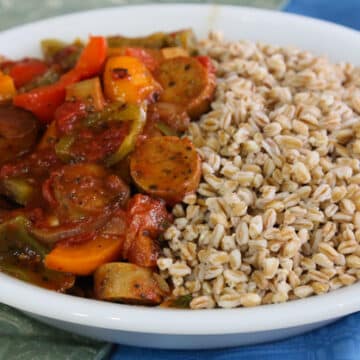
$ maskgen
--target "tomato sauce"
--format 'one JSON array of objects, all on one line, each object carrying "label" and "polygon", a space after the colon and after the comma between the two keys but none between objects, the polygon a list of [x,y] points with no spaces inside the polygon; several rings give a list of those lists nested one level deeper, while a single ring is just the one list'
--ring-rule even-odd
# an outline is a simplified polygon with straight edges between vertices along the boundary
[{"label": "tomato sauce", "polygon": [[[91,36],[85,45],[78,41],[68,45],[52,39],[43,42],[44,59],[27,58],[0,63],[0,145],[0,196],[6,199],[0,205],[0,270],[21,279],[53,290],[76,293],[75,280],[85,276],[95,277],[100,285],[94,293],[99,299],[158,304],[169,292],[169,287],[157,273],[156,267],[161,251],[159,238],[172,221],[171,208],[187,194],[196,190],[200,176],[200,159],[190,141],[177,138],[187,129],[189,122],[208,110],[214,88],[214,69],[208,57],[193,57],[193,35],[190,29],[170,34],[159,33],[143,38]],[[105,269],[120,269],[119,273],[115,271],[101,271]],[[143,296],[145,292],[157,296]]]}]

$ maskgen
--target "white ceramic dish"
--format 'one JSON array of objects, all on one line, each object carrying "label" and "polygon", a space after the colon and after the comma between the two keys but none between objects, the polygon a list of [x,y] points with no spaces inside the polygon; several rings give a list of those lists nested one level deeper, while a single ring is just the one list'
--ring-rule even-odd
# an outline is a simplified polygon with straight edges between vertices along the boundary
[{"label": "white ceramic dish", "polygon": [[[192,311],[149,308],[108,303],[78,298],[41,289],[0,274],[0,301],[17,308],[49,324],[81,334],[112,342],[149,347],[194,349],[233,346],[277,340],[313,329],[335,320],[340,317],[360,310],[360,283],[328,294],[278,305],[269,305],[253,308]],[[199,36],[205,36],[210,29],[222,30],[227,38],[256,40],[283,45],[295,45],[319,54],[327,54],[333,61],[350,61],[360,66],[360,33],[340,26],[307,18],[280,13],[240,7],[178,4],[174,5],[149,5],[104,9],[55,18],[23,26],[0,33],[0,53],[15,57],[38,53],[38,41],[48,36],[71,40],[77,36],[85,37],[89,34],[112,34],[119,33],[131,35],[145,34],[160,30],[174,30],[192,26]]]}]

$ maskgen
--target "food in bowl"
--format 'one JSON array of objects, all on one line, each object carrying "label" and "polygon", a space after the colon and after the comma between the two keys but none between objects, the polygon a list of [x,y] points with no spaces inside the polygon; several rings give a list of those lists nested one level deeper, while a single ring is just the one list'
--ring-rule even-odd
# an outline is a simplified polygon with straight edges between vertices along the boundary
[{"label": "food in bowl", "polygon": [[209,58],[194,54],[192,30],[186,30],[168,34],[159,33],[143,38],[130,39],[119,36],[110,37],[92,36],[86,44],[78,40],[69,45],[55,40],[42,41],[43,59],[29,58],[18,60],[3,59],[0,65],[0,129],[1,133],[0,172],[0,188],[3,204],[0,216],[0,270],[19,278],[54,290],[94,297],[104,300],[146,304],[159,304],[170,295],[169,285],[155,272],[160,251],[158,240],[172,220],[171,207],[182,200],[185,195],[195,192],[200,181],[201,169],[200,157],[189,139],[179,137],[187,129],[191,119],[196,119],[208,110],[215,90],[215,75]]},{"label": "food in bowl", "polygon": [[166,230],[164,237],[168,242],[158,263],[162,275],[174,285],[173,295],[188,298],[190,307],[195,309],[221,307],[226,308],[276,303],[322,294],[357,281],[360,276],[360,161],[360,68],[349,64],[332,64],[325,58],[294,48],[286,48],[243,41],[227,42],[218,34],[213,34],[199,44],[200,52],[212,59],[217,71],[217,88],[211,111],[189,126],[188,135],[202,157],[202,178],[196,194],[191,194],[173,208],[174,224]]},{"label": "food in bowl", "polygon": [[[281,302],[326,292],[355,282],[360,275],[359,230],[360,223],[359,158],[360,70],[349,64],[334,65],[305,51],[246,42],[226,42],[217,33],[196,44],[189,30],[134,39],[117,36],[108,38],[94,37],[85,47],[79,40],[68,46],[51,41],[44,42],[45,61],[34,59],[2,63],[4,90],[2,97],[16,105],[5,109],[29,118],[21,132],[11,159],[4,156],[0,177],[5,211],[2,215],[1,270],[59,291],[111,301],[182,307],[203,308],[249,306]],[[30,64],[32,69],[18,79],[16,68]],[[48,124],[42,139],[35,144],[36,135],[44,122]],[[88,64],[80,64],[89,53]],[[5,140],[16,137],[5,132]]]}]

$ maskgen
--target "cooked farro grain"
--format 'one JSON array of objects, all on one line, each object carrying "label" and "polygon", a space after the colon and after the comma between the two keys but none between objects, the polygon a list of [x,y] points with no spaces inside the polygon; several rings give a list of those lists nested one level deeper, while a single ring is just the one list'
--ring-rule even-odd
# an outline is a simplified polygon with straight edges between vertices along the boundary
[{"label": "cooked farro grain", "polygon": [[217,71],[217,92],[210,111],[197,122],[191,123],[187,135],[197,148],[202,160],[202,179],[196,194],[187,195],[173,210],[175,222],[164,234],[167,246],[158,262],[160,273],[174,284],[173,296],[192,294],[190,308],[195,309],[221,307],[228,308],[281,302],[327,292],[345,285],[352,285],[360,276],[360,69],[348,64],[332,64],[324,57],[317,57],[306,51],[247,42],[225,42],[219,34],[214,33],[200,43],[200,52],[213,58]]}]

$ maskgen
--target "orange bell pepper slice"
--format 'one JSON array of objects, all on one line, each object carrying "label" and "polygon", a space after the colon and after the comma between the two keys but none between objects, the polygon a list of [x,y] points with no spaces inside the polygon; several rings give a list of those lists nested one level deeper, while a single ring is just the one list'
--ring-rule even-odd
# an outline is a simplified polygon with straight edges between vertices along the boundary
[{"label": "orange bell pepper slice", "polygon": [[116,260],[120,257],[124,241],[124,237],[107,235],[97,235],[91,240],[77,244],[73,244],[59,243],[45,258],[45,264],[46,268],[62,272],[66,272],[78,275],[89,275],[95,271],[100,265]]},{"label": "orange bell pepper slice", "polygon": [[130,56],[138,58],[152,73],[157,69],[162,58],[161,52],[159,50],[151,49],[147,49],[136,47],[118,47],[114,48],[108,48],[107,57],[122,56]]},{"label": "orange bell pepper slice", "polygon": [[10,76],[6,75],[4,75],[1,71],[0,74],[0,103],[12,99],[16,94],[16,90],[15,85],[13,80]]},{"label": "orange bell pepper slice", "polygon": [[130,56],[115,56],[108,59],[105,66],[104,75],[104,90],[106,97],[113,101],[118,101],[128,103],[139,103],[145,100],[150,100],[153,95],[161,91],[161,86],[155,80],[145,65],[138,58]]}]

